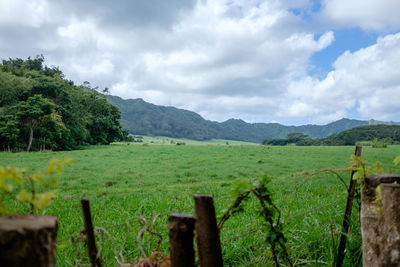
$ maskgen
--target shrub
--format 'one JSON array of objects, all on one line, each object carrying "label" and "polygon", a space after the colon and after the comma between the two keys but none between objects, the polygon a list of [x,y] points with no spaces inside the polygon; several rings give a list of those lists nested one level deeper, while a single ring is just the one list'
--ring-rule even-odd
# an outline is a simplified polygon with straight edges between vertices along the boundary
[{"label": "shrub", "polygon": [[49,191],[49,188],[55,185],[57,181],[54,176],[57,173],[61,173],[65,164],[70,163],[73,161],[70,157],[63,160],[52,159],[49,163],[46,170],[37,172],[31,175],[27,175],[28,168],[4,167],[0,166],[0,214],[6,214],[10,213],[6,206],[6,197],[16,200],[22,204],[27,203],[31,206],[31,213],[38,210],[42,210],[51,203],[52,199],[56,195],[56,190]]},{"label": "shrub", "polygon": [[376,139],[375,138],[372,142],[372,147],[375,148],[387,148],[387,144],[382,141],[380,141]]}]

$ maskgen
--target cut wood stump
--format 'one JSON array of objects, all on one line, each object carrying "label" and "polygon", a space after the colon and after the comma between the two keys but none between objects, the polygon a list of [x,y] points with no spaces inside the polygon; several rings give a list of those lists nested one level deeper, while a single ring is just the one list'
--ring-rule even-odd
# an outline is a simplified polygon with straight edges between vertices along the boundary
[{"label": "cut wood stump", "polygon": [[195,256],[193,244],[195,221],[194,217],[192,215],[184,214],[171,214],[168,221],[169,236],[170,242],[170,253],[171,265],[174,267],[195,267]]},{"label": "cut wood stump", "polygon": [[[360,216],[361,220],[362,245],[363,253],[363,267],[389,266],[393,266],[391,265],[383,265],[383,251],[387,250],[387,243],[386,239],[387,237],[385,224],[385,215],[382,215],[379,209],[382,209],[382,204],[376,202],[377,194],[376,189],[379,185],[384,187],[387,184],[400,183],[400,176],[392,174],[382,174],[378,175],[370,175],[365,178],[365,182],[362,186],[362,192],[361,197],[362,201],[361,212]],[[386,204],[384,210],[385,214],[390,214],[391,210],[398,207],[398,203],[395,203],[395,206],[389,205],[388,201],[396,201],[391,197],[385,197],[382,192],[383,199]],[[395,220],[396,215],[386,219]],[[398,265],[392,265],[394,266],[400,266]]]},{"label": "cut wood stump", "polygon": [[400,266],[400,184],[382,184],[382,207],[384,237],[383,247],[381,253],[381,257],[383,266]]},{"label": "cut wood stump", "polygon": [[196,238],[197,246],[199,258],[199,265],[202,267],[223,267],[223,262],[220,241],[219,234],[219,230],[217,226],[216,216],[215,211],[213,199],[211,196],[196,195],[194,196],[195,202],[195,216],[196,224],[195,222]]},{"label": "cut wood stump", "polygon": [[4,267],[9,266],[55,266],[56,262],[56,239],[58,226],[57,221],[57,217],[52,216],[34,215],[15,215],[13,216],[0,216],[0,266]]}]

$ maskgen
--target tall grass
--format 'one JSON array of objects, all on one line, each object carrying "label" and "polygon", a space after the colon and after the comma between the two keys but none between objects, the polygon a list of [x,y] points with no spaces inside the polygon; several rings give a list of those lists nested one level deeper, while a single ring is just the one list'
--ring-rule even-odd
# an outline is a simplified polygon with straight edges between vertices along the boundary
[{"label": "tall grass", "polygon": [[[80,244],[78,253],[68,239],[71,234],[78,233],[83,227],[79,198],[90,198],[94,225],[105,228],[110,235],[98,243],[102,250],[101,257],[107,266],[116,266],[114,250],[120,248],[126,235],[125,222],[130,221],[129,238],[123,249],[123,255],[126,260],[141,256],[136,240],[140,228],[139,217],[150,219],[157,214],[162,214],[155,223],[155,231],[162,233],[161,251],[168,253],[167,216],[170,212],[193,213],[193,194],[212,194],[215,200],[217,215],[230,204],[230,184],[240,178],[250,182],[265,173],[273,177],[271,185],[274,192],[274,201],[281,210],[290,254],[295,264],[317,266],[330,265],[334,255],[332,248],[332,237],[337,238],[340,232],[346,198],[346,189],[335,175],[320,170],[331,168],[345,168],[355,147],[274,147],[250,145],[230,146],[226,145],[204,146],[188,144],[184,146],[168,145],[132,145],[120,144],[116,145],[91,147],[85,150],[64,152],[0,153],[0,165],[30,166],[32,172],[45,166],[50,159],[70,157],[75,158],[75,163],[66,167],[65,172],[58,177],[58,195],[53,204],[44,210],[44,214],[56,215],[59,219],[57,259],[59,266],[71,266],[76,258],[85,255],[85,248]],[[263,266],[272,264],[271,256],[264,240],[264,234],[261,230],[262,220],[258,220],[257,201],[250,201],[245,207],[244,211],[230,219],[225,225],[221,233],[224,261],[227,266]],[[355,204],[345,263],[350,266],[356,264],[360,249],[360,242],[357,205]],[[388,146],[387,150],[379,150],[364,146],[362,155],[370,162],[380,161],[387,166],[399,152],[399,146]],[[157,238],[145,233],[142,248],[148,255],[155,249]],[[14,205],[14,213],[26,212],[28,208]],[[340,175],[348,182],[349,171],[339,171]]]}]

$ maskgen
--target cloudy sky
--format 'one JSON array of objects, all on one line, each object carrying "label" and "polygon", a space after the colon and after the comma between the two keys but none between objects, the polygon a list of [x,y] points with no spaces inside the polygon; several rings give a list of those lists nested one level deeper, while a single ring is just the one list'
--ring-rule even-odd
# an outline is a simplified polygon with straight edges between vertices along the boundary
[{"label": "cloudy sky", "polygon": [[87,81],[100,88],[108,87],[111,94],[126,98],[141,98],[154,104],[174,106],[197,112],[207,119],[221,121],[231,118],[240,118],[250,122],[277,122],[296,125],[308,123],[323,124],[345,117],[359,119],[400,120],[400,0],[263,0],[116,0],[112,1],[104,0],[0,0],[0,58],[5,59],[18,57],[23,58],[43,54],[48,65],[59,66],[66,76],[77,84]]}]

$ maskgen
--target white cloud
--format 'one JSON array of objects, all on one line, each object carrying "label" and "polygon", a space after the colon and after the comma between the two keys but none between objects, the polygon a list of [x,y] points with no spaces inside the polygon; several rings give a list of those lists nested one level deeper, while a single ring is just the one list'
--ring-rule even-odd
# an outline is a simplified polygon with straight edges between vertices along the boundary
[{"label": "white cloud", "polygon": [[333,41],[333,33],[329,31],[316,40],[314,34],[306,31],[298,31],[297,18],[277,4],[266,2],[240,7],[240,16],[232,17],[226,13],[235,6],[236,2],[226,6],[224,1],[211,1],[206,3],[199,2],[197,7],[168,33],[168,37],[160,36],[161,43],[166,39],[175,41],[173,48],[149,50],[134,56],[131,60],[143,63],[141,71],[136,63],[125,79],[122,87],[120,83],[111,88],[112,93],[124,93],[124,97],[135,97],[142,94],[144,99],[159,104],[169,104],[192,109],[201,113],[212,109],[210,102],[219,107],[209,119],[226,119],[234,113],[240,116],[239,111],[251,114],[250,110],[260,112],[273,112],[275,105],[271,107],[271,98],[280,98],[291,79],[304,76],[307,70],[307,63],[310,56],[315,52],[323,49]]},{"label": "white cloud", "polygon": [[332,20],[335,22],[347,27],[352,26],[359,26],[364,29],[381,30],[388,30],[386,29],[396,30],[400,28],[400,17],[399,13],[400,7],[400,1],[396,0],[325,0],[322,16]]},{"label": "white cloud", "polygon": [[395,118],[400,115],[400,70],[397,63],[400,62],[400,33],[392,35],[388,35],[378,39],[376,44],[357,51],[353,53],[347,51],[336,60],[334,64],[334,70],[329,73],[325,79],[321,80],[309,77],[291,83],[286,96],[288,100],[291,100],[290,109],[283,111],[280,115],[285,116],[311,117],[316,121],[325,122],[328,120],[339,119],[345,116],[348,109],[355,108],[357,102],[359,105],[358,112],[365,118],[372,118],[385,120]]},{"label": "white cloud", "polygon": [[[383,32],[400,26],[400,18],[394,10],[398,11],[398,1],[381,0],[382,5],[376,5],[377,1],[324,1],[319,19],[320,25],[309,25],[316,20],[295,15],[291,8],[304,10],[309,16],[313,6],[313,0],[264,1],[260,0],[158,1],[154,0],[122,2],[61,0],[57,1],[35,0],[0,1],[0,45],[3,58],[32,56],[43,53],[49,64],[59,66],[68,78],[79,84],[87,80],[94,86],[109,87],[111,93],[126,98],[142,98],[155,104],[170,105],[195,111],[212,120],[225,120],[231,117],[241,118],[250,121],[268,121],[289,118],[298,118],[305,122],[326,122],[343,117],[356,105],[363,116],[378,118],[393,118],[397,113],[399,74],[395,64],[399,62],[398,35],[390,35],[379,39],[376,45],[352,53],[346,52],[337,59],[331,72],[322,80],[308,75],[310,57],[317,52],[322,51],[334,41],[335,35],[331,29],[356,26]],[[390,99],[383,98],[390,94]]]},{"label": "white cloud", "polygon": [[34,0],[30,1],[18,0],[2,0],[0,3],[0,27],[7,25],[15,25],[27,27],[31,27],[36,28],[40,26],[47,20],[48,16],[47,10],[48,10],[47,2],[44,0]]}]

